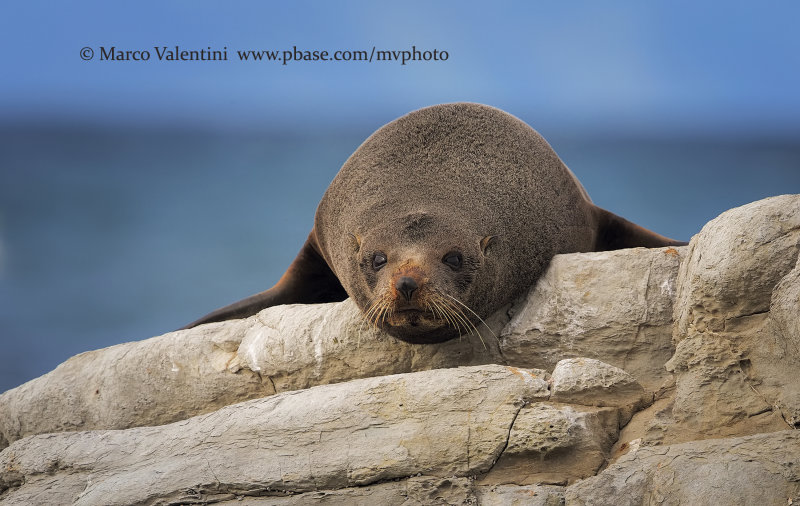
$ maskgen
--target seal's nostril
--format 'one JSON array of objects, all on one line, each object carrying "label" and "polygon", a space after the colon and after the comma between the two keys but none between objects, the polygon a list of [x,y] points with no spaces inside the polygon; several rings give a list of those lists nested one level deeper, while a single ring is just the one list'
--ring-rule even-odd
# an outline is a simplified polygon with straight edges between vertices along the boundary
[{"label": "seal's nostril", "polygon": [[395,288],[401,293],[402,293],[406,300],[410,302],[414,291],[417,290],[418,286],[414,279],[407,276],[403,276],[398,279],[395,284]]}]

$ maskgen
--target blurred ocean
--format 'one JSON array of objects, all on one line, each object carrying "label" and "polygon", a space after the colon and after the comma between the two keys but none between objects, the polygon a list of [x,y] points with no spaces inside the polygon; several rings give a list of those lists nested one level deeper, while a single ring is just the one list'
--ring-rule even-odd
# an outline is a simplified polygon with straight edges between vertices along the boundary
[{"label": "blurred ocean", "polygon": [[[259,133],[217,135],[202,131],[165,131],[88,128],[15,128],[0,129],[0,393],[47,372],[76,353],[157,335],[181,326],[215,308],[272,286],[294,257],[310,229],[317,202],[342,163],[373,129],[286,135]],[[776,140],[706,139],[581,138],[542,132],[579,178],[597,204],[660,233],[687,240],[721,211],[771,195],[800,192],[800,143]]]}]

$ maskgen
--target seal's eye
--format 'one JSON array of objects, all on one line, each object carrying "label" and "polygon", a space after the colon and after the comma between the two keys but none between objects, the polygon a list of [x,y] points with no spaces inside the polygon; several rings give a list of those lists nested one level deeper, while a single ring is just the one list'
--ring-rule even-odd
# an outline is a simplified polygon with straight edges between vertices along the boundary
[{"label": "seal's eye", "polygon": [[379,270],[387,263],[387,259],[385,253],[378,252],[373,255],[372,265],[374,270]]},{"label": "seal's eye", "polygon": [[463,262],[463,258],[461,254],[457,252],[450,252],[443,257],[442,262],[446,264],[450,267],[455,270],[459,270],[462,266]]}]

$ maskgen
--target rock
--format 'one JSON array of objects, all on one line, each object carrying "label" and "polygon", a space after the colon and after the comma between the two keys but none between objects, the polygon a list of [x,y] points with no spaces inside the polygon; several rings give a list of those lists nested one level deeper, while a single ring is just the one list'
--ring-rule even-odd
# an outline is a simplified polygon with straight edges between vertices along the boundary
[{"label": "rock", "polygon": [[691,332],[723,332],[733,319],[768,312],[773,288],[796,264],[800,247],[800,195],[783,195],[758,201],[727,211],[708,223],[691,241],[678,277],[674,316],[676,342],[689,336]]},{"label": "rock", "polygon": [[[340,506],[382,506],[447,505],[476,504],[476,493],[469,478],[442,478],[422,476],[402,480],[361,487],[353,487],[336,490],[327,490],[310,492],[288,496],[248,497],[244,504],[251,505],[288,506],[313,505]],[[195,493],[191,496],[178,497],[176,502],[209,501],[212,497]],[[242,504],[242,495],[214,503],[217,504]]]},{"label": "rock", "polygon": [[785,195],[762,200],[726,212],[710,222],[692,240],[677,281],[674,339],[677,344],[675,355],[667,364],[667,369],[675,374],[675,397],[670,427],[658,429],[666,437],[659,442],[676,442],[707,438],[752,434],[784,429],[800,421],[800,384],[795,377],[800,364],[798,345],[797,265],[800,252],[800,195]]},{"label": "rock", "polygon": [[475,486],[469,478],[443,478],[420,476],[401,480],[360,487],[352,487],[335,490],[324,490],[285,496],[273,495],[262,497],[246,497],[234,494],[220,495],[207,495],[194,490],[169,498],[169,504],[179,504],[210,503],[226,505],[238,504],[280,506],[320,505],[333,506],[409,506],[454,505],[510,506],[514,505],[539,506],[563,506],[564,487],[546,486],[518,486],[514,485],[486,486]]},{"label": "rock", "polygon": [[[793,428],[800,428],[800,386],[794,376],[800,368],[800,258],[792,271],[782,278],[773,291],[770,307],[768,327],[765,332],[774,346],[767,349],[756,348],[764,354],[754,361],[756,366],[763,371],[764,395],[775,402],[783,419]],[[780,367],[769,368],[769,360],[776,360]]]},{"label": "rock", "polygon": [[220,324],[212,324],[196,330],[176,332],[138,342],[127,343],[81,354],[71,358],[49,373],[0,395],[0,449],[25,436],[50,432],[101,428],[119,429],[142,425],[158,425],[213,411],[229,404],[274,393],[273,386],[251,371],[238,368],[236,374],[230,370],[230,364],[235,361],[240,338],[249,322],[242,320]]},{"label": "rock", "polygon": [[497,463],[485,477],[480,480],[479,484],[563,484],[594,475],[610,456],[610,450],[618,436],[619,412],[612,408],[596,408],[536,403],[521,409],[511,429],[507,447]]},{"label": "rock", "polygon": [[770,305],[770,317],[775,327],[775,331],[785,338],[786,354],[796,357],[800,357],[800,255],[798,261],[793,270],[780,280],[773,290]]},{"label": "rock", "polygon": [[516,313],[501,334],[501,351],[509,364],[552,370],[558,361],[567,358],[587,357],[597,359],[627,371],[648,389],[655,390],[669,376],[662,365],[672,356],[674,350],[671,340],[672,306],[679,263],[686,247],[650,249],[639,248],[606,252],[558,255],[553,260],[547,272],[522,302],[513,308]]},{"label": "rock", "polygon": [[754,504],[774,505],[791,504],[800,498],[800,431],[783,431],[738,438],[701,441],[667,446],[642,447],[627,454],[596,476],[569,486],[565,493],[566,505],[622,506],[648,504],[678,505],[699,504],[749,505]]},{"label": "rock", "polygon": [[773,410],[772,403],[764,397],[747,371],[753,372],[750,364],[741,351],[724,339],[708,339],[701,336],[696,336],[682,341],[668,366],[676,375],[676,386],[672,414],[666,438],[660,442],[675,442],[718,437],[725,437],[775,431],[788,428],[777,410]]},{"label": "rock", "polygon": [[[412,345],[363,327],[358,308],[348,299],[342,303],[282,306],[267,309],[250,318],[211,324],[167,334],[139,342],[127,343],[77,355],[47,374],[0,395],[0,449],[27,435],[74,430],[117,429],[165,424],[215,410],[227,405],[280,392],[360,378],[463,365],[502,362],[495,337],[484,327],[483,337],[472,335],[435,346]],[[503,311],[487,321],[497,334],[506,320]]]},{"label": "rock", "polygon": [[480,328],[481,336],[472,334],[440,344],[424,346],[410,344],[393,338],[364,325],[361,313],[355,304],[349,299],[341,303],[328,304],[280,306],[266,309],[254,317],[258,322],[248,328],[238,352],[240,363],[264,376],[269,377],[278,392],[306,388],[317,385],[347,381],[353,379],[449,367],[503,362],[494,333],[498,333],[506,321],[502,312],[486,322],[495,329]]},{"label": "rock", "polygon": [[632,407],[636,409],[648,404],[652,399],[652,395],[648,396],[642,386],[637,382],[635,378],[623,370],[594,359],[579,358],[577,359],[565,359],[558,362],[552,374],[551,385],[551,399],[554,401],[592,406]]},{"label": "rock", "polygon": [[365,379],[282,394],[229,406],[205,415],[159,427],[141,427],[118,431],[90,431],[33,436],[17,441],[0,453],[0,495],[6,504],[135,504],[175,497],[190,488],[205,494],[261,495],[277,492],[297,493],[352,487],[421,474],[440,477],[464,477],[487,472],[503,452],[515,419],[525,402],[546,398],[549,394],[543,372],[515,370],[502,366],[488,366],[448,369]]},{"label": "rock", "polygon": [[527,486],[507,485],[501,485],[489,487],[476,487],[476,499],[478,505],[485,506],[563,506],[564,487],[531,485]]},{"label": "rock", "polygon": [[[238,496],[258,496],[268,494],[303,494],[304,500],[393,502],[400,495],[417,497],[421,504],[433,502],[436,497],[473,497],[477,492],[459,479],[482,474],[479,486],[538,483],[565,483],[593,475],[606,460],[618,432],[619,414],[617,408],[574,406],[549,403],[548,375],[544,371],[485,365],[370,378],[290,392],[228,406],[212,413],[159,427],[142,427],[119,431],[91,431],[33,436],[17,441],[0,453],[0,495],[7,504],[47,503],[120,504],[198,500],[232,500]],[[363,490],[335,491],[418,475],[438,478],[439,482],[409,482],[403,487],[386,487],[367,493]],[[500,501],[497,491],[483,493]],[[300,500],[295,496],[282,499],[288,503]]]}]

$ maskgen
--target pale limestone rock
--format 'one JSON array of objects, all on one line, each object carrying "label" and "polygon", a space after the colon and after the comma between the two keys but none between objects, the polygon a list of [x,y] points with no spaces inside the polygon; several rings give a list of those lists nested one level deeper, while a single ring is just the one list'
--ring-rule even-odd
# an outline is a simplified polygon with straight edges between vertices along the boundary
[{"label": "pale limestone rock", "polygon": [[196,414],[210,412],[229,404],[274,393],[274,388],[257,374],[247,370],[230,371],[229,365],[236,360],[236,352],[247,321],[242,320],[220,324],[213,324],[189,331],[180,331],[142,341],[122,344],[99,350],[83,353],[71,358],[49,373],[0,395],[0,448],[27,435],[69,430],[114,429],[142,425],[157,425],[183,419]]},{"label": "pale limestone rock", "polygon": [[477,503],[481,506],[563,506],[564,487],[541,485],[529,485],[525,486],[513,485],[498,485],[492,486],[476,487],[476,495]]},{"label": "pale limestone rock", "polygon": [[786,195],[755,202],[726,212],[710,222],[692,239],[686,259],[679,272],[674,335],[678,348],[666,367],[676,375],[672,426],[663,427],[658,431],[667,436],[661,442],[675,442],[714,437],[743,435],[784,429],[800,422],[800,382],[796,379],[800,366],[796,329],[798,319],[796,267],[800,250],[800,195]]},{"label": "pale limestone rock", "polygon": [[568,487],[565,495],[567,506],[589,505],[628,506],[647,504],[672,505],[712,504],[717,505],[776,505],[795,504],[800,498],[800,431],[786,431],[737,438],[699,441],[667,446],[642,447],[625,455],[596,476],[579,482]]},{"label": "pale limestone rock", "polygon": [[685,247],[651,249],[639,248],[606,252],[558,255],[553,260],[547,272],[522,302],[514,308],[515,314],[501,334],[501,350],[508,363],[551,370],[560,359],[586,357],[597,359],[627,371],[648,389],[655,391],[668,375],[663,367],[674,351],[671,341],[672,303],[675,293],[675,279]]},{"label": "pale limestone rock", "polygon": [[494,365],[487,365],[371,378],[286,393],[229,406],[215,412],[160,427],[142,427],[119,431],[94,431],[33,436],[17,441],[0,453],[0,493],[5,504],[132,504],[170,498],[190,488],[229,494],[260,495],[273,491],[300,492],[351,487],[420,474],[441,477],[464,477],[487,472],[502,453],[514,420],[524,403],[546,398],[549,394],[543,371],[527,371]]},{"label": "pale limestone rock", "polygon": [[800,255],[798,261],[793,270],[783,277],[776,286],[772,294],[770,306],[770,317],[775,327],[775,331],[783,337],[785,346],[784,353],[789,356],[800,357]]},{"label": "pale limestone rock", "polygon": [[[0,449],[26,435],[69,430],[115,429],[165,424],[217,409],[240,401],[312,386],[360,378],[455,366],[502,362],[494,335],[484,326],[480,336],[473,334],[438,345],[412,345],[365,327],[355,304],[349,300],[331,304],[276,306],[246,319],[211,324],[81,354],[71,358],[50,373],[0,395]],[[498,333],[507,320],[502,310],[486,323]]]},{"label": "pale limestone rock", "polygon": [[[262,506],[296,506],[315,505],[338,506],[417,506],[440,505],[469,505],[478,504],[474,489],[469,478],[442,478],[422,476],[403,480],[358,487],[310,492],[288,496],[249,497],[245,499],[241,496],[229,498],[215,503],[226,505],[240,504]],[[179,499],[190,504],[194,501],[209,501],[213,496],[199,494],[196,490],[194,495],[180,497]]]},{"label": "pale limestone rock", "polygon": [[551,381],[551,400],[561,402],[585,405],[589,406],[640,407],[649,403],[653,395],[648,396],[644,389],[635,378],[623,370],[595,359],[581,358],[560,360],[553,371]]},{"label": "pale limestone rock", "polygon": [[674,316],[676,342],[690,335],[690,329],[700,333],[708,331],[718,332],[725,331],[731,320],[768,311],[773,288],[796,264],[800,247],[800,195],[782,195],[761,200],[727,211],[708,223],[691,241],[678,277]]},{"label": "pale limestone rock", "polygon": [[[800,369],[800,256],[796,266],[791,272],[782,278],[773,291],[769,315],[769,325],[764,333],[772,337],[771,342],[774,346],[767,349],[756,347],[758,359],[752,361],[759,369],[763,365],[765,370],[762,380],[764,384],[761,389],[766,397],[773,400],[785,421],[794,428],[800,428],[800,380],[795,376]],[[770,370],[767,363],[773,359],[781,366]]]},{"label": "pale limestone rock", "polygon": [[507,485],[489,486],[475,486],[469,478],[442,478],[421,476],[402,480],[382,483],[368,486],[310,492],[287,496],[245,497],[232,494],[209,495],[200,493],[196,490],[175,496],[170,504],[181,503],[189,504],[218,501],[213,504],[231,505],[240,504],[262,506],[286,506],[315,505],[338,506],[416,506],[449,505],[514,506],[563,506],[564,487],[534,485],[528,486]]},{"label": "pale limestone rock", "polygon": [[497,463],[485,477],[480,480],[480,484],[562,484],[591,476],[608,460],[610,450],[618,435],[619,414],[615,408],[599,408],[542,403],[536,403],[525,407],[519,413],[511,429],[507,447]]},{"label": "pale limestone rock", "polygon": [[[787,427],[779,412],[773,409],[773,405],[756,386],[761,382],[755,379],[749,361],[731,342],[724,339],[710,339],[706,336],[695,336],[683,340],[679,345],[675,355],[668,364],[669,369],[677,374],[672,417],[666,430],[666,442],[678,442],[699,439],[734,436],[781,430]],[[787,377],[788,381],[795,382],[793,378]],[[774,367],[781,367],[778,361]]]},{"label": "pale limestone rock", "polygon": [[494,336],[506,322],[501,313],[486,322],[495,330],[480,327],[480,337],[474,333],[444,343],[433,345],[409,344],[366,326],[357,305],[349,299],[341,303],[280,306],[269,308],[254,316],[256,323],[248,328],[238,352],[239,361],[246,367],[270,378],[278,392],[360,378],[440,368],[503,362],[498,350],[497,340]]}]

